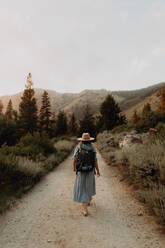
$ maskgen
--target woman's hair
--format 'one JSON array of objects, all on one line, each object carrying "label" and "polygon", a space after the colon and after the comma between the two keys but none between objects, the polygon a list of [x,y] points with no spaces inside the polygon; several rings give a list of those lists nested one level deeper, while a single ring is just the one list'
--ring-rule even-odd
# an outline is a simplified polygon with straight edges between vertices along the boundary
[{"label": "woman's hair", "polygon": [[82,141],[83,144],[90,144],[92,142],[90,141]]}]

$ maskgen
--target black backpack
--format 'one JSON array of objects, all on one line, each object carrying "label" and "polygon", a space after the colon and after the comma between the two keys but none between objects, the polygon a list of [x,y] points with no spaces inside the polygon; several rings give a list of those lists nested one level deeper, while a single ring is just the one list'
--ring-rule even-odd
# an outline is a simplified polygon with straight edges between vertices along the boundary
[{"label": "black backpack", "polygon": [[76,174],[79,171],[84,172],[88,172],[94,170],[95,166],[95,160],[96,154],[95,156],[95,151],[92,146],[87,147],[83,147],[83,144],[81,144],[79,149],[76,153],[75,157],[76,163]]}]

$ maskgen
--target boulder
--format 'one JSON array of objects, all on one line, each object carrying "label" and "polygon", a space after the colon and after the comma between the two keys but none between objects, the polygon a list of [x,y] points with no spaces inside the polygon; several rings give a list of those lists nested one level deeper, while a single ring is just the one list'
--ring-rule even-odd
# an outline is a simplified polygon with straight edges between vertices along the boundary
[{"label": "boulder", "polygon": [[119,147],[121,148],[124,147],[128,147],[132,145],[132,144],[136,144],[136,143],[140,144],[144,143],[142,142],[142,138],[140,136],[133,134],[135,135],[128,134],[130,135],[126,135],[123,140],[119,143]]},{"label": "boulder", "polygon": [[149,134],[157,135],[158,131],[156,130],[158,129],[152,128],[149,129]]}]

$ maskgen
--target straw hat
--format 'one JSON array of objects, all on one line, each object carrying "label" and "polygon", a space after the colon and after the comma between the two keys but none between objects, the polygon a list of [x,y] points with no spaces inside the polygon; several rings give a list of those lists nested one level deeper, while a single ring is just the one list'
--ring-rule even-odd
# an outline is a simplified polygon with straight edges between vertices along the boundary
[{"label": "straw hat", "polygon": [[79,141],[90,141],[94,140],[94,138],[89,136],[91,135],[88,133],[83,133],[81,138],[78,138]]}]

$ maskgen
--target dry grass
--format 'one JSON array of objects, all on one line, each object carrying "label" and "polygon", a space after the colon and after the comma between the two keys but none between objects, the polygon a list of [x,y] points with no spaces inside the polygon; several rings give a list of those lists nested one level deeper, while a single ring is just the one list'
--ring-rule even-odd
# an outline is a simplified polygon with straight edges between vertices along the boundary
[{"label": "dry grass", "polygon": [[60,140],[56,142],[54,146],[57,151],[59,152],[64,151],[62,152],[66,151],[64,152],[69,152],[73,149],[74,145],[74,142],[71,142],[67,140]]},{"label": "dry grass", "polygon": [[165,220],[165,187],[161,185],[158,186],[160,187],[156,187],[155,184],[152,188],[152,189],[141,191],[140,194],[141,196],[144,200],[152,209],[156,216],[160,217],[163,220]]},{"label": "dry grass", "polygon": [[0,149],[0,185],[1,189],[0,196],[0,213],[2,213],[12,205],[13,200],[15,201],[16,197],[21,197],[22,194],[27,191],[31,188],[45,175],[50,171],[51,171],[67,157],[72,150],[75,145],[75,138],[67,139],[59,140],[55,143],[55,153],[53,153],[47,157],[43,154],[39,154],[35,156],[35,160],[29,159],[29,157],[15,156],[8,153],[8,147],[4,147]]},{"label": "dry grass", "polygon": [[147,203],[152,209],[154,213],[164,221],[165,221],[165,157],[165,141],[153,138],[146,134],[141,135],[144,144],[133,144],[129,147],[127,147],[120,149],[118,145],[122,138],[124,133],[114,135],[107,131],[102,133],[97,136],[97,146],[109,165],[118,165],[123,176],[129,180],[133,185],[139,189],[140,197],[142,201]]},{"label": "dry grass", "polygon": [[19,160],[17,168],[20,172],[24,172],[23,173],[28,175],[28,174],[32,176],[33,177],[39,175],[37,176],[41,176],[45,174],[46,172],[46,170],[45,170],[42,162],[36,162],[32,160],[30,160],[24,157],[20,157]]}]

